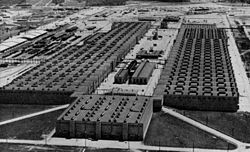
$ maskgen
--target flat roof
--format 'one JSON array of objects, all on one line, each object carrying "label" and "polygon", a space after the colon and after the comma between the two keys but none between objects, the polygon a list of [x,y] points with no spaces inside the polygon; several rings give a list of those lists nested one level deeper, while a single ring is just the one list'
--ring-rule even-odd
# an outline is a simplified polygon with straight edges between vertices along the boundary
[{"label": "flat roof", "polygon": [[[68,92],[81,91],[84,94],[88,94],[94,91],[105,77],[111,72],[111,68],[112,64],[117,62],[117,57],[120,58],[122,53],[121,51],[113,53],[120,44],[123,44],[126,38],[118,39],[119,35],[126,34],[129,38],[132,35],[140,35],[141,24],[145,28],[148,23],[127,22],[123,22],[118,24],[121,25],[125,28],[120,31],[120,27],[116,27],[110,32],[99,35],[98,39],[94,40],[95,44],[91,45],[87,44],[88,40],[79,50],[78,46],[73,46],[68,49],[49,61],[45,63],[39,65],[36,69],[32,69],[30,73],[26,73],[9,84],[5,86],[5,90],[19,90],[26,91],[24,90],[45,91]],[[119,41],[113,45],[106,46],[105,44],[107,40],[111,42]],[[131,29],[134,24],[134,28],[128,32],[125,29]],[[28,79],[32,79],[32,83],[26,83],[30,80]],[[137,34],[132,32],[137,30]],[[117,36],[111,37],[116,34]],[[122,48],[126,48],[123,45]]]},{"label": "flat roof", "polygon": [[0,51],[3,51],[9,48],[24,42],[28,40],[21,38],[17,36],[17,37],[10,38],[6,40],[0,44]]},{"label": "flat roof", "polygon": [[27,40],[19,37],[16,37],[9,39],[4,42],[13,42],[19,44],[17,43],[21,43],[27,41]]},{"label": "flat roof", "polygon": [[154,69],[155,65],[155,63],[146,62],[146,63],[144,67],[140,73],[140,75],[138,76],[143,77],[149,77],[151,75],[149,71],[152,71]]},{"label": "flat roof", "polygon": [[43,34],[47,33],[47,31],[41,30],[35,30],[30,32],[33,32],[31,33]]},{"label": "flat roof", "polygon": [[145,114],[146,109],[150,106],[153,106],[150,102],[150,97],[140,96],[122,96],[102,95],[83,95],[83,96],[76,99],[74,103],[70,105],[68,109],[64,111],[64,113],[57,119],[61,120],[84,121],[89,121],[112,122],[118,122],[125,123],[123,122],[132,123],[140,123],[143,121],[142,119]]},{"label": "flat roof", "polygon": [[5,50],[9,48],[10,47],[0,44],[0,52]]},{"label": "flat roof", "polygon": [[[213,24],[184,24],[180,30],[173,48],[170,54],[166,65],[161,75],[160,82],[158,86],[160,88],[167,94],[171,95],[210,96],[219,96],[238,97],[238,91],[232,67],[231,60],[227,46],[227,37],[225,31],[222,29],[218,28]],[[180,53],[177,53],[179,49]]]},{"label": "flat roof", "polygon": [[150,77],[151,72],[149,71],[152,71],[154,69],[155,65],[155,63],[147,62],[142,62],[136,70],[132,77],[146,77],[146,78]]},{"label": "flat roof", "polygon": [[13,42],[9,41],[11,42],[7,41],[5,42],[4,42],[1,44],[9,47],[12,47],[18,44],[19,43]]},{"label": "flat roof", "polygon": [[25,38],[32,39],[38,36],[31,34],[26,34],[21,37]]},{"label": "flat roof", "polygon": [[47,31],[39,30],[30,30],[32,31],[28,31],[28,32],[23,34],[21,37],[28,38],[28,39],[32,39],[41,35],[47,33]]}]

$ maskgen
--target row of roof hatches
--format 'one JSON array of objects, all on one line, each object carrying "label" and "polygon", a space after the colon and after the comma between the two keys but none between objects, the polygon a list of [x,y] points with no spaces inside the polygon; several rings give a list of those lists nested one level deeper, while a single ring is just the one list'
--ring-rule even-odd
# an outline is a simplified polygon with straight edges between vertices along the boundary
[{"label": "row of roof hatches", "polygon": [[46,33],[47,33],[47,31],[41,30],[33,30],[26,32],[22,33],[19,35],[12,38],[10,38],[6,40],[0,44],[0,52],[2,52],[8,49],[17,45],[25,42],[29,40],[33,39]]}]

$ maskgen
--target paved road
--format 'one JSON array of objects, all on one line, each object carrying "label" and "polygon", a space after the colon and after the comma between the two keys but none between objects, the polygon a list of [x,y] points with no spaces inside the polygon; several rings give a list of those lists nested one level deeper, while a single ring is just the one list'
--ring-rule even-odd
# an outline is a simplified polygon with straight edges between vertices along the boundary
[{"label": "paved road", "polygon": [[51,2],[52,4],[52,0],[49,0],[51,1],[47,2],[45,6],[48,6]]},{"label": "paved road", "polygon": [[[228,29],[226,30],[229,38],[228,41],[228,48],[230,55],[233,68],[236,81],[240,96],[239,101],[239,111],[245,111],[250,112],[250,86],[249,82],[243,63],[241,59],[241,56],[238,49],[234,38],[231,30]],[[224,16],[227,26],[230,27],[231,27],[231,25],[229,19],[227,15]]]},{"label": "paved road", "polygon": [[[193,152],[193,148],[184,148],[172,147],[168,147],[150,146],[144,145],[140,142],[129,142],[109,141],[104,141],[98,140],[100,141],[94,141],[86,140],[86,145],[87,147],[104,148],[111,148],[126,149],[145,150],[153,150],[158,151],[159,149],[162,151],[168,151],[187,152]],[[78,140],[74,139],[70,140],[62,139],[57,139],[53,138],[53,139],[45,141],[46,140],[39,140],[41,141],[35,140],[26,140],[6,139],[0,139],[0,143],[9,143],[22,144],[41,145],[46,145],[67,146],[73,146],[84,147],[85,145],[85,141],[84,139]],[[194,151],[197,152],[225,152],[225,150],[204,149],[197,148],[195,148]],[[242,151],[234,150],[230,150],[230,152],[250,152],[248,151]]]},{"label": "paved road", "polygon": [[47,113],[55,111],[62,109],[64,109],[68,107],[70,105],[68,104],[66,105],[64,105],[53,108],[38,112],[30,114],[23,116],[8,120],[1,122],[0,121],[0,126],[3,125],[15,122],[21,120],[33,117]]}]

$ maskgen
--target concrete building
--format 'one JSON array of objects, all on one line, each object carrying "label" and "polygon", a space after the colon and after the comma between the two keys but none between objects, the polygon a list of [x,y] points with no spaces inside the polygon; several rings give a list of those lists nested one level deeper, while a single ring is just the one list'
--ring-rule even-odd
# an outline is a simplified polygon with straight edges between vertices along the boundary
[{"label": "concrete building", "polygon": [[86,0],[86,5],[89,6],[104,6],[107,5],[105,6],[114,5],[125,5],[127,0]]},{"label": "concrete building", "polygon": [[52,0],[52,3],[57,4],[55,5],[60,4],[65,2],[65,0]]},{"label": "concrete building", "polygon": [[[0,93],[0,103],[15,104],[15,103],[40,104],[62,104],[69,103],[73,100],[69,96],[74,93],[83,94],[91,94],[115,67],[136,43],[136,39],[140,39],[146,32],[150,26],[150,23],[144,22],[119,22],[117,26],[107,33],[98,33],[84,40],[85,44],[81,47],[76,46],[72,46],[52,59],[47,62],[44,62],[30,71],[19,77],[8,85],[1,88]],[[43,43],[37,44],[39,51],[34,51],[37,53],[44,53]],[[65,32],[56,36],[56,39],[63,39],[67,32]],[[66,46],[62,44],[61,48]],[[51,53],[50,51],[45,53]]]},{"label": "concrete building", "polygon": [[16,7],[23,9],[28,9],[32,8],[32,5],[27,3],[23,3],[21,4],[17,4]]},{"label": "concrete building", "polygon": [[163,53],[163,51],[155,50],[140,50],[136,56],[136,58],[141,59],[158,59]]},{"label": "concrete building", "polygon": [[227,35],[223,29],[219,29],[214,25],[195,25],[183,25],[177,37],[176,42],[169,56],[167,63],[164,68],[159,82],[154,94],[157,95],[163,95],[164,105],[182,109],[197,110],[224,111],[237,111],[239,99],[239,95],[227,46]]},{"label": "concrete building", "polygon": [[80,97],[65,110],[62,114],[57,120],[56,127],[56,136],[67,138],[91,138],[97,140],[102,139],[109,140],[132,141],[141,141],[145,136],[152,116],[153,110],[153,104],[149,97],[135,96],[117,96],[95,95],[87,95]]},{"label": "concrete building", "polygon": [[126,82],[128,79],[129,74],[129,70],[127,69],[120,69],[119,71],[115,76],[115,83],[120,83],[118,84],[126,83]]},{"label": "concrete building", "polygon": [[155,63],[153,63],[145,61],[146,62],[142,62],[138,67],[132,77],[130,81],[131,84],[147,84],[152,74],[152,73],[155,68]]}]

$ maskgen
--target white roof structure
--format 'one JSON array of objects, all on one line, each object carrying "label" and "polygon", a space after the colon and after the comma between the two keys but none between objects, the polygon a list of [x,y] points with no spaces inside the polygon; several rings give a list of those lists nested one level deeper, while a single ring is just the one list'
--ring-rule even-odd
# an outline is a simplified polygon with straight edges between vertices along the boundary
[{"label": "white roof structure", "polygon": [[19,43],[13,42],[4,42],[1,44],[9,47],[12,47],[18,44]]},{"label": "white roof structure", "polygon": [[13,42],[18,43],[22,43],[28,40],[18,37],[15,37],[13,38],[8,39],[3,43],[8,42]]},{"label": "white roof structure", "polygon": [[21,35],[23,36],[20,37],[31,39],[33,39],[43,34],[47,33],[47,31],[41,30],[32,30],[30,31],[29,31]]},{"label": "white roof structure", "polygon": [[9,48],[10,47],[0,44],[0,52],[1,52]]},{"label": "white roof structure", "polygon": [[21,33],[21,34],[12,38],[10,38],[6,40],[0,44],[0,52],[1,52],[7,49],[15,46],[22,43],[27,41],[27,39],[33,39],[43,34],[47,33],[47,31],[41,30],[33,30],[23,33]]},{"label": "white roof structure", "polygon": [[4,42],[0,44],[0,52],[1,52],[5,50],[18,44],[19,43],[13,42]]},{"label": "white roof structure", "polygon": [[23,38],[32,39],[38,36],[30,34],[26,34],[22,36]]},{"label": "white roof structure", "polygon": [[41,30],[32,30],[34,31],[29,31],[33,33],[31,34],[35,33],[33,34],[37,33],[35,34],[41,34],[39,35],[47,33],[47,31]]}]

